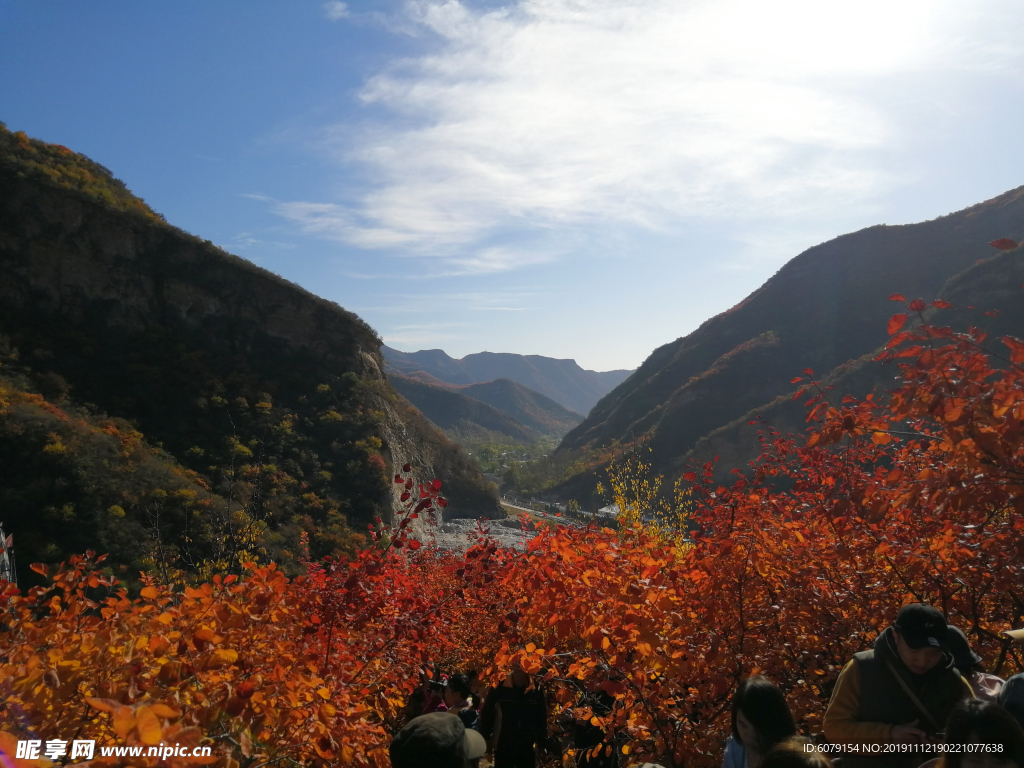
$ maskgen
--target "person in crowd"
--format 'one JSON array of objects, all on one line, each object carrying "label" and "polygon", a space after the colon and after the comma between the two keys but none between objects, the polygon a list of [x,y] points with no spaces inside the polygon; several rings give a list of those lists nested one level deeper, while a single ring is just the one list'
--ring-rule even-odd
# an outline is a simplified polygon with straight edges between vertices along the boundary
[{"label": "person in crowd", "polygon": [[1001,688],[997,701],[1002,706],[1013,716],[1020,725],[1024,728],[1024,673],[1020,673],[1010,677]]},{"label": "person in crowd", "polygon": [[535,768],[537,759],[537,746],[543,742],[547,729],[547,707],[542,693],[532,682],[529,675],[520,668],[515,668],[502,684],[491,689],[486,698],[481,715],[481,731],[494,755],[494,768]]},{"label": "person in crowd", "polygon": [[424,700],[424,706],[421,714],[427,714],[440,711],[448,711],[445,703],[444,692],[447,686],[448,676],[439,672],[431,666],[424,666],[421,676],[421,684]]},{"label": "person in crowd", "polygon": [[796,736],[783,741],[771,748],[764,756],[761,761],[761,768],[832,768],[832,762],[826,754],[813,748],[814,744],[811,740],[804,737]]},{"label": "person in crowd", "polygon": [[1004,683],[1003,679],[985,672],[981,656],[972,650],[967,637],[959,628],[953,625],[947,626],[949,649],[953,657],[956,668],[969,684],[976,698],[989,701],[995,701]]},{"label": "person in crowd", "polygon": [[422,684],[414,690],[410,696],[403,711],[403,716],[406,723],[422,714],[426,705],[426,698],[424,688]]},{"label": "person in crowd", "polygon": [[754,675],[741,682],[732,700],[732,735],[727,739],[722,768],[760,768],[762,757],[775,745],[796,735],[796,725],[782,691],[763,675]]},{"label": "person in crowd", "polygon": [[[855,654],[838,676],[824,719],[824,734],[829,741],[838,744],[884,744],[934,741],[954,707],[964,699],[973,698],[973,691],[957,670],[948,648],[947,624],[942,613],[932,606],[917,603],[901,607],[894,624],[878,635],[873,649]],[[842,759],[845,768],[911,768],[925,761],[928,753],[882,751],[869,757],[845,752]]]},{"label": "person in crowd", "polygon": [[[1019,673],[1007,679],[999,694],[997,700],[1024,728],[1024,673]],[[1024,643],[1024,629],[1016,629],[1003,632],[1009,639],[1018,644]]]},{"label": "person in crowd", "polygon": [[472,697],[471,688],[468,677],[464,674],[458,673],[448,677],[443,693],[443,698],[445,706],[448,711],[458,715],[466,727],[479,731],[478,714],[471,701]]},{"label": "person in crowd", "polygon": [[486,751],[486,744],[482,736],[474,730],[466,729],[459,717],[447,712],[435,712],[414,718],[397,733],[389,749],[390,757],[393,768],[474,768]]},{"label": "person in crowd", "polygon": [[971,699],[960,703],[951,713],[946,724],[945,737],[947,745],[979,745],[980,749],[960,749],[945,752],[938,762],[940,768],[1024,768],[1024,730],[1013,716],[997,703],[978,699]]}]

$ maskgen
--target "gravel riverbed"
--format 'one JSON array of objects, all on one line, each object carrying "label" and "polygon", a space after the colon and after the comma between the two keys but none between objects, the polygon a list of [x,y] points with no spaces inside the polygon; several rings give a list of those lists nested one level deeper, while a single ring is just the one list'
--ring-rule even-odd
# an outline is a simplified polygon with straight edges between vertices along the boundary
[{"label": "gravel riverbed", "polygon": [[[424,526],[418,537],[425,543],[429,542],[431,532],[437,546],[442,549],[457,551],[464,551],[475,543],[478,535],[477,521],[470,519],[453,519],[434,526]],[[489,532],[489,536],[497,541],[500,546],[522,550],[536,534],[536,530],[527,530],[519,520],[512,518],[500,520],[483,520],[483,525]]]}]

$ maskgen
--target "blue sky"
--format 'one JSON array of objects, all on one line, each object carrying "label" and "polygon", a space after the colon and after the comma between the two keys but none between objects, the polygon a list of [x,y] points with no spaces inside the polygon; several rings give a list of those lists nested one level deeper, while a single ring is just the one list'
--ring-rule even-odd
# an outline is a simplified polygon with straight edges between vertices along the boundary
[{"label": "blue sky", "polygon": [[738,302],[800,251],[831,237],[877,223],[900,224],[936,217],[1024,184],[1024,41],[1020,0],[922,1],[718,0],[714,2],[595,0],[525,0],[521,2],[147,2],[68,3],[45,0],[0,0],[0,118],[11,128],[83,152],[104,165],[169,220],[358,313],[399,350],[441,347],[456,357],[484,350],[573,358],[591,370],[637,366],[653,350]]}]

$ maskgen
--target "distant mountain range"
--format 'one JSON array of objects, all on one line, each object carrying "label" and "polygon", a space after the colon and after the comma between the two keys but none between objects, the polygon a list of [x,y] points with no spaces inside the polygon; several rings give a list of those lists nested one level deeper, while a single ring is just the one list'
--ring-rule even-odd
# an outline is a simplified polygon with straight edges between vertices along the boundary
[{"label": "distant mountain range", "polygon": [[532,444],[545,437],[558,440],[582,420],[581,416],[563,407],[549,398],[508,379],[461,386],[449,384],[418,372],[419,376],[407,377],[392,373],[389,377],[392,386],[432,422],[460,444],[470,446],[483,443],[509,443]]},{"label": "distant mountain range", "polygon": [[[831,373],[860,397],[865,387],[884,386],[893,372],[857,361],[887,342],[886,321],[895,308],[887,299],[894,292],[930,300],[944,294],[960,306],[960,314],[946,312],[942,322],[999,326],[1005,334],[1024,335],[1020,265],[1022,248],[998,256],[988,242],[1005,237],[1020,241],[1024,233],[1024,190],[1023,186],[965,210],[922,223],[898,226],[877,225],[815,246],[789,261],[764,285],[733,308],[705,322],[697,330],[655,350],[636,372],[601,400],[563,440],[557,453],[576,452],[595,454],[616,442],[649,441],[656,471],[678,474],[687,457],[721,455],[720,472],[742,465],[757,455],[756,428],[746,428],[747,417],[779,418],[787,427],[804,429],[798,407],[784,404],[796,387],[789,382],[807,367],[823,379]],[[557,492],[567,496],[589,494],[602,468],[596,466],[563,482]],[[970,303],[982,310],[1003,308],[998,319],[965,309]]]},{"label": "distant mountain range", "polygon": [[493,381],[497,379],[508,379],[545,396],[564,407],[584,417],[602,397],[632,374],[632,370],[617,370],[600,372],[582,369],[574,360],[552,358],[536,355],[482,352],[455,359],[438,349],[407,353],[385,346],[381,350],[390,371],[408,376],[424,372],[440,382],[458,385],[467,385]]}]

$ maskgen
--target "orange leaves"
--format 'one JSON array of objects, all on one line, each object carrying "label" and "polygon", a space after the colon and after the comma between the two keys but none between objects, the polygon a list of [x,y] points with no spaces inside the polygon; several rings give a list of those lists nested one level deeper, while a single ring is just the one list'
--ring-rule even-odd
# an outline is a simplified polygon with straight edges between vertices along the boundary
[{"label": "orange leaves", "polygon": [[1024,341],[1011,336],[1004,336],[1001,340],[1003,344],[1009,348],[1011,355],[1011,361],[1016,364],[1024,363]]},{"label": "orange leaves", "polygon": [[[632,761],[657,760],[669,754],[696,768],[714,765],[729,726],[726,704],[738,679],[758,668],[782,686],[807,729],[817,729],[831,684],[849,656],[866,647],[912,594],[944,604],[951,620],[966,629],[977,615],[979,650],[987,660],[1000,657],[996,638],[1024,574],[1017,555],[1024,509],[1017,474],[1024,449],[1024,371],[992,368],[972,335],[943,335],[927,324],[905,332],[905,317],[893,338],[910,345],[891,354],[903,378],[886,406],[869,396],[812,403],[820,422],[802,447],[793,437],[773,436],[757,466],[730,488],[716,484],[711,464],[683,474],[694,487],[693,540],[676,549],[638,529],[559,528],[543,531],[524,552],[503,552],[485,538],[462,557],[437,552],[391,528],[388,536],[406,541],[399,551],[381,538],[347,562],[308,563],[306,575],[291,582],[273,566],[249,567],[241,579],[187,588],[171,602],[163,584],[147,584],[139,602],[116,590],[104,604],[105,618],[92,615],[74,589],[100,576],[81,559],[54,576],[53,589],[11,599],[18,632],[0,633],[0,681],[49,738],[70,731],[86,706],[96,712],[84,738],[172,743],[223,728],[236,742],[216,741],[213,758],[229,765],[257,754],[262,762],[284,757],[320,768],[328,762],[386,767],[386,744],[423,661],[446,659],[446,669],[475,668],[493,685],[517,665],[552,688],[553,715],[599,725],[612,743],[628,744]],[[425,499],[440,507],[433,482],[418,488],[399,474],[396,493],[409,486],[408,511]],[[61,613],[35,618],[39,605],[55,596]],[[1019,361],[1024,341],[1005,342]]]},{"label": "orange leaves", "polygon": [[140,706],[136,712],[134,725],[138,733],[139,738],[142,743],[148,745],[155,745],[160,743],[162,739],[162,728],[156,714],[152,708],[145,706]]},{"label": "orange leaves", "polygon": [[890,336],[894,335],[902,329],[908,318],[908,315],[904,313],[898,313],[893,315],[890,319],[887,327],[887,331]]}]

